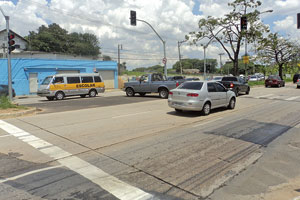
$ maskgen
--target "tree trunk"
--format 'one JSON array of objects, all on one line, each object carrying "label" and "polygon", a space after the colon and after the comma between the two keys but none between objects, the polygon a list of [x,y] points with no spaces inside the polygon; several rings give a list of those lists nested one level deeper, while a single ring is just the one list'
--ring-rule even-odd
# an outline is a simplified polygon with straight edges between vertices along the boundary
[{"label": "tree trunk", "polygon": [[283,64],[279,64],[279,75],[281,78],[282,80],[283,78],[283,73],[282,75],[283,68]]},{"label": "tree trunk", "polygon": [[235,59],[233,63],[233,68],[234,68],[233,72],[234,74],[232,75],[237,76],[238,76],[238,59]]}]

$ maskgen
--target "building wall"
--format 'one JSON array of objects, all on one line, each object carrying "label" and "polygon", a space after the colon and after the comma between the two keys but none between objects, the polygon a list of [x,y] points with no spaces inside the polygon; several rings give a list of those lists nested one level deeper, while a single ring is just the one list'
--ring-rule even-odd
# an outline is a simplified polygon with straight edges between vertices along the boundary
[{"label": "building wall", "polygon": [[[115,76],[114,83],[114,88],[118,88],[117,63],[113,61],[106,61],[84,60],[62,60],[40,59],[25,59],[21,58],[17,59],[11,59],[12,67],[12,74],[13,88],[15,89],[16,95],[30,95],[29,80],[29,73],[37,73],[38,84],[39,86],[46,76],[53,75],[57,73],[61,70],[77,70],[81,73],[92,73],[98,70],[101,75],[101,71],[105,71],[107,70],[114,71]],[[8,84],[7,65],[7,59],[0,59],[0,84]]]}]

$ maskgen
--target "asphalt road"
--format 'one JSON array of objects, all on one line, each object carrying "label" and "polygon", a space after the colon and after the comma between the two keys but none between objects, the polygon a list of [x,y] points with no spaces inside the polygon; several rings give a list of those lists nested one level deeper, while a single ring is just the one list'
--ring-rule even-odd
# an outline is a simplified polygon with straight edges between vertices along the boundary
[{"label": "asphalt road", "polygon": [[96,97],[92,98],[81,98],[77,96],[72,97],[68,97],[61,101],[49,101],[43,97],[39,97],[20,99],[18,99],[15,101],[21,105],[38,108],[40,111],[38,114],[52,113],[69,111],[76,110],[91,108],[103,107],[107,106],[111,106],[141,102],[151,101],[160,99],[158,95],[152,94],[142,97],[137,94],[133,97],[127,97],[123,91],[117,91],[113,92],[109,92],[104,94],[100,94]]},{"label": "asphalt road", "polygon": [[[252,89],[250,95],[240,95],[235,110],[219,109],[207,116],[202,116],[197,112],[186,112],[179,114],[167,106],[167,101],[156,98],[140,102],[141,98],[137,96],[138,101],[126,104],[114,104],[107,106],[53,113],[0,121],[0,199],[129,199],[235,199],[243,199],[240,195],[246,195],[248,188],[239,188],[239,184],[247,187],[248,178],[245,174],[262,159],[269,148],[276,151],[276,143],[300,141],[300,136],[289,132],[299,132],[300,114],[300,90],[296,90],[294,86],[290,85],[284,88],[258,88]],[[272,173],[274,177],[294,177],[300,173],[300,167],[293,167],[293,170],[283,170]],[[292,152],[294,162],[284,163],[291,168],[300,163],[299,148],[287,149]],[[93,101],[106,98],[110,99],[123,98],[117,95],[113,97],[107,97],[84,100],[66,100],[66,102]],[[265,184],[266,191],[268,178],[257,178],[253,183],[260,185]],[[252,188],[252,192],[262,192],[260,187]],[[235,183],[242,175],[246,176],[239,182]],[[273,178],[270,184],[276,185]],[[262,176],[267,177],[264,172],[260,172]],[[234,185],[235,191],[228,186]],[[224,191],[224,185],[229,188]],[[129,98],[131,102],[136,98]]]}]

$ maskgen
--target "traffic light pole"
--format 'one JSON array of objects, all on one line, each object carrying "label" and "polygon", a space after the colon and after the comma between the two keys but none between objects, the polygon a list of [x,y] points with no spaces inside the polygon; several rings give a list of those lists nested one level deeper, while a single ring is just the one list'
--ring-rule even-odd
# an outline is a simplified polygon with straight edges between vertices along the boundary
[{"label": "traffic light pole", "polygon": [[138,21],[143,22],[145,23],[150,26],[150,27],[156,34],[162,42],[163,43],[164,57],[165,62],[164,63],[164,75],[167,76],[167,72],[166,59],[166,47],[165,43],[166,43],[156,31],[149,23],[143,20],[137,19],[135,20]]},{"label": "traffic light pole", "polygon": [[[9,49],[7,49],[8,51],[7,50],[7,55],[8,71],[8,88],[9,98],[11,102],[13,98],[12,91],[12,83],[11,66],[11,59]],[[5,17],[6,23],[7,39],[9,35],[9,16],[6,16],[3,11],[1,7],[0,8],[0,9],[4,17]]]}]

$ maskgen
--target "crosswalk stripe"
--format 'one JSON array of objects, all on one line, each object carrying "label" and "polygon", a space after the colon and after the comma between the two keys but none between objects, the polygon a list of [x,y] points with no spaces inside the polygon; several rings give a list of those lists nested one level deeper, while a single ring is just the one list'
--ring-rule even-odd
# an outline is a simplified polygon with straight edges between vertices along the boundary
[{"label": "crosswalk stripe", "polygon": [[[28,144],[32,146],[45,154],[53,158],[58,162],[64,166],[70,169],[93,182],[98,185],[102,188],[116,197],[122,200],[142,200],[153,199],[153,196],[151,194],[147,193],[140,189],[130,185],[105,172],[99,168],[83,160],[76,156],[74,156],[68,152],[41,139],[17,127],[2,120],[0,120],[0,128],[19,139]],[[45,148],[40,149],[44,146]]]}]

